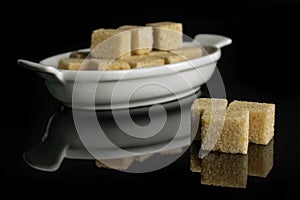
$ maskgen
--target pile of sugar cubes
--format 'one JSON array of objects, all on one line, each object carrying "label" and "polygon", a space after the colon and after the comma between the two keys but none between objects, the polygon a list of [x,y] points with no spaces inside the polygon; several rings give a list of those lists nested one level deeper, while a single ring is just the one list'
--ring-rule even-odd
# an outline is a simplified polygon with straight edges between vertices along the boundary
[{"label": "pile of sugar cubes", "polygon": [[275,104],[240,101],[235,100],[228,105],[228,101],[225,99],[209,98],[200,98],[195,100],[192,106],[192,116],[198,116],[201,121],[200,131],[198,131],[194,139],[197,140],[201,140],[201,148],[204,150],[220,151],[226,153],[236,153],[247,154],[249,142],[257,144],[266,145],[270,142],[274,135],[275,111]]}]

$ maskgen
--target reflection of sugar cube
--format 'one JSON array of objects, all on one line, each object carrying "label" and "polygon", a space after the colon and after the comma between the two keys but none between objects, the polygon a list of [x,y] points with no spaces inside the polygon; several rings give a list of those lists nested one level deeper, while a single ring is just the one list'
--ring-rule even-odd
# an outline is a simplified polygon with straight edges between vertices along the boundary
[{"label": "reflection of sugar cube", "polygon": [[275,104],[260,103],[254,102],[237,101],[233,101],[229,106],[230,111],[231,110],[249,110],[249,138],[250,142],[252,142],[258,144],[262,144],[266,145],[273,138],[274,134],[275,109]]},{"label": "reflection of sugar cube", "polygon": [[201,134],[202,146],[203,150],[208,150],[219,151],[227,153],[238,153],[247,154],[248,148],[248,144],[249,116],[249,112],[246,110],[242,111],[222,110],[213,111],[205,110],[201,118],[202,125],[201,128]]},{"label": "reflection of sugar cube", "polygon": [[248,170],[248,175],[252,176],[265,177],[268,175],[271,170],[273,166],[274,148],[274,139],[272,139],[269,143],[269,144],[265,146],[266,145],[251,144],[249,145],[248,154],[248,163],[249,161]]},{"label": "reflection of sugar cube", "polygon": [[100,168],[105,168],[121,170],[125,170],[129,168],[132,164],[134,160],[134,158],[132,157],[128,157],[124,158],[111,159],[103,160],[96,160],[96,166]]},{"label": "reflection of sugar cube", "polygon": [[170,149],[171,150],[162,151],[158,154],[162,155],[171,155],[180,154],[184,151],[183,150],[180,146],[180,148]]},{"label": "reflection of sugar cube", "polygon": [[201,163],[200,159],[198,155],[200,149],[201,143],[200,145],[200,141],[195,141],[191,144],[190,149],[190,170],[193,172],[201,172]]},{"label": "reflection of sugar cube", "polygon": [[100,29],[93,31],[92,35],[91,44],[91,53],[92,57],[96,58],[115,59],[116,59],[122,56],[130,55],[131,49],[131,33],[130,31],[126,31],[114,29]]},{"label": "reflection of sugar cube", "polygon": [[201,159],[201,184],[212,185],[226,187],[242,188],[246,188],[248,171],[248,155],[229,154],[214,152],[210,152],[205,158]]},{"label": "reflection of sugar cube", "polygon": [[182,40],[183,42],[182,35],[182,25],[181,23],[169,22],[159,22],[157,23],[150,23],[146,25],[152,27],[153,27],[154,39],[154,48],[160,50],[167,50],[178,49],[182,47]]},{"label": "reflection of sugar cube", "polygon": [[125,25],[118,28],[118,29],[123,30],[130,30],[131,32],[131,49],[133,54],[137,54],[139,55],[151,52],[153,45],[153,31],[152,27],[140,26]]},{"label": "reflection of sugar cube", "polygon": [[150,153],[148,154],[137,156],[134,157],[134,160],[139,162],[143,162],[148,159],[152,157],[154,154]]}]

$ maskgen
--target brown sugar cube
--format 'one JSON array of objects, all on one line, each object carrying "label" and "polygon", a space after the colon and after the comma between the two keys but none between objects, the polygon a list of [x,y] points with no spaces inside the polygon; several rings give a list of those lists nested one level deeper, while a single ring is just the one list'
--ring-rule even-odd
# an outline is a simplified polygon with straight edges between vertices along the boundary
[{"label": "brown sugar cube", "polygon": [[106,168],[111,169],[124,170],[128,169],[132,164],[134,160],[133,157],[128,157],[126,158],[109,159],[105,160],[96,160],[96,166],[100,168]]},{"label": "brown sugar cube", "polygon": [[181,62],[185,60],[181,57],[168,51],[153,51],[147,54],[148,55],[154,57],[156,57],[161,58],[165,60],[165,64],[169,64],[179,62]]},{"label": "brown sugar cube", "polygon": [[229,102],[225,99],[213,98],[199,98],[195,100],[192,106],[192,111],[191,109],[192,115],[192,129],[193,131],[193,126],[198,127],[199,127],[196,135],[194,139],[196,140],[200,140],[201,136],[200,137],[201,134],[199,124],[199,122],[204,111],[205,110],[213,110],[211,111],[220,110],[226,110],[228,103]]},{"label": "brown sugar cube", "polygon": [[175,50],[171,50],[170,52],[181,57],[185,60],[188,60],[197,58],[202,56],[202,49],[197,47],[186,47],[179,49]]},{"label": "brown sugar cube", "polygon": [[200,141],[195,141],[191,144],[190,149],[190,170],[193,172],[200,173],[201,171],[201,161],[198,154],[200,149],[201,144]]},{"label": "brown sugar cube", "polygon": [[97,63],[90,60],[87,60],[79,58],[64,58],[60,60],[58,65],[58,69],[73,70],[85,70],[96,69],[97,67]]},{"label": "brown sugar cube", "polygon": [[131,67],[128,62],[121,60],[116,60],[113,62],[112,63],[110,67],[110,70],[126,70],[131,69]]},{"label": "brown sugar cube", "polygon": [[201,118],[200,113],[198,107],[198,100],[196,99],[193,103],[191,107],[191,143],[194,140],[200,140],[201,132],[201,127],[200,120]]},{"label": "brown sugar cube", "polygon": [[187,59],[183,56],[166,51],[153,51],[147,54],[148,55],[152,57],[156,57],[164,59],[165,63],[166,64],[170,64],[180,62],[186,61]]},{"label": "brown sugar cube", "polygon": [[220,144],[218,144],[218,142],[221,137],[222,131],[224,127],[226,111],[225,110],[215,111],[208,110],[204,110],[203,114],[199,114],[201,115],[201,130],[200,139],[202,143],[201,150],[206,151],[217,151],[219,148]]},{"label": "brown sugar cube", "polygon": [[246,188],[248,171],[248,156],[246,155],[233,154],[229,154],[214,152],[210,152],[205,158],[201,159],[201,184],[219,186],[225,187],[242,188]]},{"label": "brown sugar cube", "polygon": [[69,58],[80,58],[84,59],[88,57],[86,56],[88,56],[90,52],[88,51],[73,51],[75,52],[71,52],[69,56]]},{"label": "brown sugar cube", "polygon": [[127,61],[141,60],[145,58],[146,58],[150,57],[146,54],[147,55],[133,55],[125,57],[120,58],[119,60],[123,60],[129,62]]},{"label": "brown sugar cube", "polygon": [[84,59],[76,58],[64,58],[60,60],[58,65],[58,69],[73,70],[79,70],[82,63],[83,63]]},{"label": "brown sugar cube", "polygon": [[197,105],[198,111],[201,115],[203,114],[205,110],[215,111],[220,110],[226,110],[228,103],[227,99],[211,98],[199,98],[195,100],[195,102]]},{"label": "brown sugar cube", "polygon": [[174,55],[171,55],[165,58],[165,63],[168,64],[176,63],[185,61],[187,60],[183,57],[182,56],[173,54]]},{"label": "brown sugar cube", "polygon": [[178,49],[182,47],[182,40],[183,42],[182,35],[182,25],[181,23],[171,22],[159,22],[157,23],[150,23],[145,26],[148,26],[153,27],[154,43],[154,48],[160,50],[169,50]]},{"label": "brown sugar cube", "polygon": [[177,148],[164,151],[159,152],[160,155],[169,155],[180,154],[184,151],[183,150],[180,146],[180,148]]},{"label": "brown sugar cube", "polygon": [[173,54],[168,51],[161,51],[155,50],[153,51],[152,51],[146,54],[149,56],[154,56],[162,58],[168,57],[169,56]]},{"label": "brown sugar cube", "polygon": [[134,160],[139,162],[143,162],[148,159],[152,157],[153,155],[154,154],[150,153],[148,154],[137,156],[134,157]]},{"label": "brown sugar cube", "polygon": [[125,58],[124,60],[128,62],[132,69],[133,68],[143,68],[148,67],[159,66],[164,65],[164,59],[155,57],[151,57],[143,55],[139,56],[133,56]]},{"label": "brown sugar cube", "polygon": [[134,68],[136,66],[140,64],[138,63],[142,61],[142,60],[147,58],[149,56],[145,55],[130,55],[132,56],[123,57],[118,60],[121,60],[127,62],[130,66],[130,68]]},{"label": "brown sugar cube", "polygon": [[98,161],[97,159],[95,163],[97,167],[102,168],[111,169],[113,169],[109,167],[99,160]]},{"label": "brown sugar cube", "polygon": [[274,152],[274,139],[273,139],[267,144],[269,145],[249,144],[248,151],[248,175],[251,176],[263,177],[267,177],[273,166]]},{"label": "brown sugar cube", "polygon": [[144,68],[148,67],[159,66],[164,65],[164,59],[158,58],[152,58],[148,57],[150,58],[142,59],[143,60],[129,62],[132,68]]},{"label": "brown sugar cube", "polygon": [[97,70],[126,70],[130,69],[130,67],[129,63],[123,60],[104,59],[94,59],[92,60],[98,63],[96,71]]},{"label": "brown sugar cube", "polygon": [[131,32],[127,30],[127,31],[115,29],[97,29],[99,30],[94,30],[92,34],[91,45],[91,53],[92,57],[96,58],[111,59],[115,59],[124,56],[130,55],[131,49]]},{"label": "brown sugar cube", "polygon": [[188,60],[197,58],[202,56],[202,51],[200,48],[194,47],[186,47],[179,49],[175,50],[171,50],[169,56],[165,56],[165,62],[166,64],[170,64],[179,62],[188,61]]},{"label": "brown sugar cube", "polygon": [[230,111],[231,110],[249,110],[249,138],[250,142],[258,144],[262,144],[266,145],[273,138],[274,134],[275,112],[275,104],[261,103],[254,102],[238,101],[233,101],[229,106]]},{"label": "brown sugar cube", "polygon": [[236,153],[247,154],[248,149],[248,145],[249,117],[249,111],[245,110],[241,111],[226,110],[228,111],[221,110],[213,111],[205,110],[201,118],[202,125],[201,130],[202,150],[208,150],[218,151],[226,153]]},{"label": "brown sugar cube", "polygon": [[174,63],[185,61],[185,59],[181,57],[170,52],[164,51],[153,51],[147,54],[148,55],[152,57],[156,57],[164,59],[165,64],[169,64]]},{"label": "brown sugar cube", "polygon": [[126,25],[118,28],[118,29],[123,30],[130,30],[131,32],[131,46],[132,54],[136,54],[140,55],[145,54],[152,51],[153,46],[153,31],[152,27],[140,26]]}]

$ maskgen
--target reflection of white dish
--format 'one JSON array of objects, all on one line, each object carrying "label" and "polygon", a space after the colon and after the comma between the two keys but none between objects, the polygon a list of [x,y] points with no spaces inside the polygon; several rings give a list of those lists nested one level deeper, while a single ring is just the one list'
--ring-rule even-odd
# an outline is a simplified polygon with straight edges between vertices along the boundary
[{"label": "reflection of white dish", "polygon": [[[192,103],[200,92],[195,95],[191,95],[178,100],[165,103],[149,112],[150,107],[142,107],[130,109],[130,116],[136,124],[142,126],[142,129],[132,129],[133,124],[125,122],[122,130],[116,123],[115,119],[119,117],[128,118],[128,115],[124,115],[123,110],[118,110],[113,115],[111,111],[96,111],[98,122],[103,131],[99,131],[88,124],[87,123],[82,133],[76,128],[73,116],[74,109],[64,108],[49,119],[45,135],[42,142],[36,147],[24,155],[25,161],[34,168],[46,171],[54,171],[58,169],[64,158],[77,159],[93,159],[102,160],[123,158],[137,156],[143,156],[149,154],[164,152],[188,146],[190,143],[190,115],[190,108]],[[90,121],[89,117],[95,115],[94,111],[80,110],[76,110],[78,115],[82,117],[82,120]],[[161,110],[165,110],[167,118],[164,124],[157,132],[154,127],[159,127],[162,120]],[[149,136],[144,138],[137,136]],[[153,120],[150,115],[155,116]],[[124,130],[130,131],[127,134]]]},{"label": "reflection of white dish", "polygon": [[[95,106],[96,109],[117,109],[130,107],[143,106],[174,100],[188,95],[199,89],[201,85],[210,79],[215,69],[217,60],[220,58],[221,54],[220,48],[231,43],[230,39],[222,36],[212,35],[197,35],[194,40],[203,46],[205,44],[208,54],[201,57],[183,62],[165,65],[164,66],[129,70],[103,71],[82,71],[58,70],[57,67],[59,60],[69,56],[70,52],[50,57],[45,59],[40,62],[43,66],[21,60],[19,60],[20,65],[38,72],[46,80],[46,84],[51,94],[66,105],[70,107],[84,109],[91,109]],[[192,42],[185,42],[183,46],[189,46],[197,44]],[[137,87],[145,85],[136,91]],[[128,104],[130,97],[130,104]]]},{"label": "reflection of white dish", "polygon": [[[129,152],[134,151],[135,156],[148,155],[146,154],[153,153],[158,153],[175,149],[180,148],[186,147],[190,145],[190,137],[182,137],[184,138],[179,138],[173,141],[171,145],[168,145],[168,143],[163,144],[163,145],[159,144],[155,144],[151,145],[138,147],[127,149]],[[88,149],[94,153],[95,155],[98,152],[102,159],[114,159],[127,157],[127,155],[125,154],[120,153],[120,149]],[[94,158],[85,148],[74,148],[70,147],[67,151],[65,157],[65,158],[76,159],[91,159],[95,160],[95,156]],[[163,149],[159,149],[159,146],[163,146]]]}]

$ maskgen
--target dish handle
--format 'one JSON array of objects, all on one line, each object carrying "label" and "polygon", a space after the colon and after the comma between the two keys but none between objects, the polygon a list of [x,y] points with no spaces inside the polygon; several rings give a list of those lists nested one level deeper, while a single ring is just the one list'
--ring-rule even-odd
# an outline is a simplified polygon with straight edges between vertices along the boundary
[{"label": "dish handle", "polygon": [[40,73],[44,73],[49,74],[55,77],[60,83],[64,84],[65,82],[63,76],[63,75],[60,71],[55,68],[50,66],[44,65],[37,63],[21,59],[20,59],[17,61],[19,65],[26,68]]},{"label": "dish handle", "polygon": [[39,145],[35,148],[29,152],[25,153],[24,152],[23,158],[26,163],[30,166],[37,169],[50,172],[52,171],[56,171],[60,166],[67,153],[68,147],[68,145],[64,143],[57,143],[54,149],[53,147],[53,143],[50,142],[46,139],[43,143]]},{"label": "dish handle", "polygon": [[200,44],[206,46],[211,46],[219,48],[221,48],[228,45],[232,43],[232,40],[229,38],[224,36],[211,34],[199,34],[195,36],[194,41],[195,41]]}]

